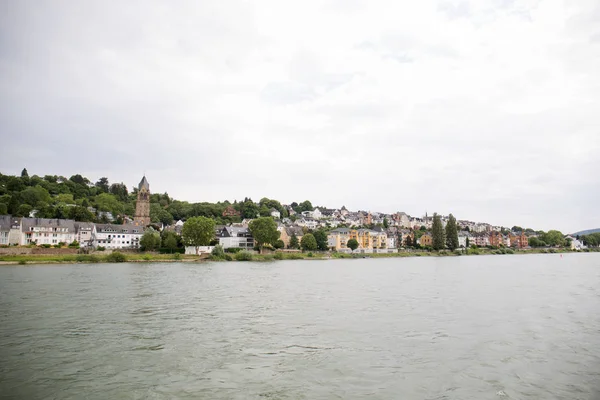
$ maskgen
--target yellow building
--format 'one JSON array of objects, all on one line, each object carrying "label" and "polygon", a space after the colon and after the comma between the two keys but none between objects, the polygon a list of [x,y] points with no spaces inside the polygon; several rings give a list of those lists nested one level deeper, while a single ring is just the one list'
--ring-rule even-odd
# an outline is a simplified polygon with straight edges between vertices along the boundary
[{"label": "yellow building", "polygon": [[425,246],[432,246],[433,242],[432,237],[429,233],[424,233],[419,240],[419,244],[424,247]]},{"label": "yellow building", "polygon": [[360,229],[338,228],[328,233],[328,247],[337,251],[347,249],[347,242],[351,239],[355,239],[358,243],[358,249],[383,249],[387,247],[387,234],[384,232],[378,232],[366,229]]}]

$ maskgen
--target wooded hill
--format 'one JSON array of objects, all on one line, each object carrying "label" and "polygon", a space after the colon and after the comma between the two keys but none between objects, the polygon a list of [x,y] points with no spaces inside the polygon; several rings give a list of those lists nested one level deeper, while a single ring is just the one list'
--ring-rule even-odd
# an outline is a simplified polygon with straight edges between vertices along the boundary
[{"label": "wooded hill", "polygon": [[[59,218],[90,222],[109,222],[109,212],[114,218],[116,223],[123,223],[125,216],[133,217],[137,194],[136,186],[130,192],[124,183],[110,183],[106,176],[94,183],[79,174],[68,177],[54,175],[32,176],[24,169],[20,176],[0,175],[0,215],[28,216],[34,211],[37,218]],[[245,218],[255,218],[258,214],[262,216],[270,215],[270,211],[273,207],[280,212],[282,218],[288,215],[286,208],[281,205],[279,201],[265,198],[256,203],[249,198],[231,203],[227,201],[212,203],[207,202],[191,203],[172,199],[167,193],[159,194],[155,193],[151,195],[150,217],[153,223],[162,223],[168,225],[179,219],[184,220],[193,216],[205,216],[213,219],[219,224],[238,222]],[[291,203],[298,212],[313,209],[309,200],[299,204]],[[223,213],[230,206],[240,215],[223,216]]]}]

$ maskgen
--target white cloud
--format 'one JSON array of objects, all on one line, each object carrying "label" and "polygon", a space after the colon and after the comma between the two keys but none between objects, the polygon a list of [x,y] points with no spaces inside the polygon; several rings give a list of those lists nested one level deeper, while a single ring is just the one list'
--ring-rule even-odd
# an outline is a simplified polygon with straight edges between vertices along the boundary
[{"label": "white cloud", "polygon": [[287,202],[311,199],[315,204],[387,211],[403,210],[413,214],[436,211],[501,224],[570,231],[600,225],[600,218],[580,210],[591,210],[600,200],[595,172],[600,164],[599,149],[600,44],[598,27],[600,8],[594,0],[561,1],[555,0],[418,1],[225,1],[219,2],[177,2],[146,1],[121,3],[92,2],[12,3],[0,19],[0,125],[5,152],[0,164],[3,173],[17,173],[25,165],[32,173],[87,174],[93,179],[104,176],[133,185],[145,169],[154,190],[192,201],[271,196]]}]

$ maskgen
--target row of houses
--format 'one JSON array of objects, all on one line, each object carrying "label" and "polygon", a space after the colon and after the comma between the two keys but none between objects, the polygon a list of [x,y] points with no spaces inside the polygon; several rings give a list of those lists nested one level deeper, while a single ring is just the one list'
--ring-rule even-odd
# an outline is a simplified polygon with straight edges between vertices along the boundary
[{"label": "row of houses", "polygon": [[100,246],[109,249],[139,248],[139,242],[144,232],[144,228],[133,224],[118,225],[114,224],[97,224],[64,219],[26,218],[13,217],[9,215],[2,215],[0,219],[0,245],[17,245],[24,246],[33,244],[38,245],[48,245],[69,244],[77,241],[81,247],[95,248]]}]

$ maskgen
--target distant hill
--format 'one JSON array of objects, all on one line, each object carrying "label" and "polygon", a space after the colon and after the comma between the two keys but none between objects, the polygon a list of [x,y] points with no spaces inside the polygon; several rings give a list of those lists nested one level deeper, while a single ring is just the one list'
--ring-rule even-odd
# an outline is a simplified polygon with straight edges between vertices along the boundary
[{"label": "distant hill", "polygon": [[600,232],[600,228],[596,228],[594,229],[590,229],[577,232],[573,233],[572,235],[576,236],[577,235],[586,235],[594,233]]}]

